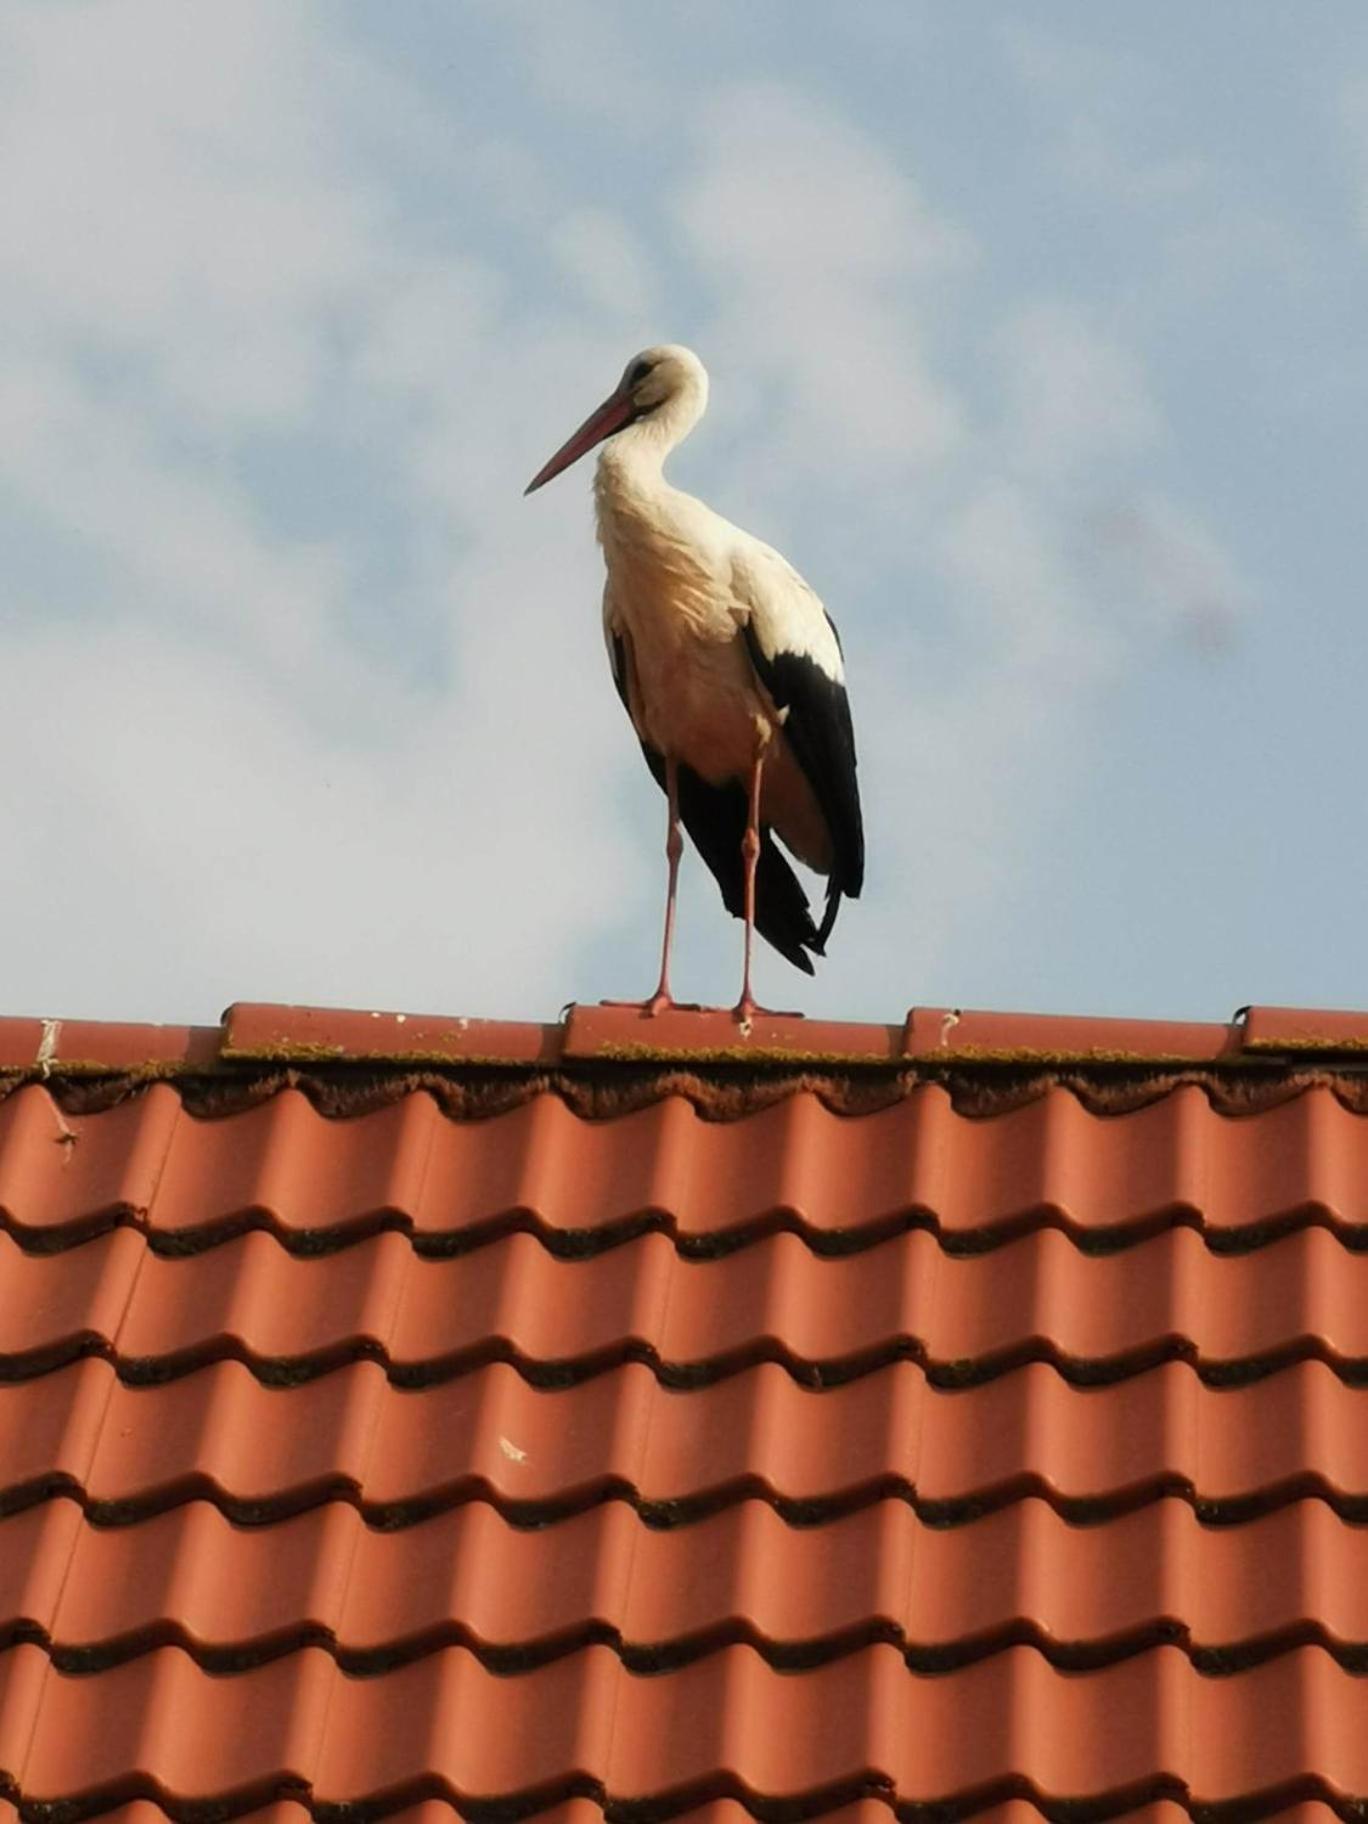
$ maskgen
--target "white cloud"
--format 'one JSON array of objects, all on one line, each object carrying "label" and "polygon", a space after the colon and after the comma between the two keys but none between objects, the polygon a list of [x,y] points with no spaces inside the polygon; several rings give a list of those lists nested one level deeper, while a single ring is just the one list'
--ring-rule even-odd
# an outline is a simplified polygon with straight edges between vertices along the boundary
[{"label": "white cloud", "polygon": [[[592,751],[572,768],[553,764],[536,730],[505,713],[506,675],[498,697],[471,687],[450,705],[412,704],[383,750],[318,738],[264,699],[250,673],[145,634],[65,632],[8,642],[0,689],[8,776],[25,784],[0,799],[0,836],[16,886],[7,911],[2,1002],[8,1010],[97,1017],[213,1017],[230,998],[277,999],[537,1017],[564,999],[572,939],[604,914],[604,887],[627,871],[620,834],[584,813],[580,795],[595,769]],[[480,655],[512,657],[507,636]]]},{"label": "white cloud", "polygon": [[569,276],[579,285],[587,301],[611,317],[641,319],[652,306],[653,289],[642,253],[619,219],[603,209],[574,209],[557,222],[551,236],[551,249]]},{"label": "white cloud", "polygon": [[543,103],[548,102],[566,115],[599,119],[609,110],[618,129],[641,137],[659,128],[667,114],[669,63],[650,57],[639,9],[599,0],[576,4],[574,0],[477,0],[483,11],[496,20],[515,54],[524,64]]},{"label": "white cloud", "polygon": [[84,350],[142,362],[150,384],[182,409],[214,421],[282,422],[299,417],[319,382],[321,363],[312,320],[340,290],[365,280],[369,200],[362,190],[333,182],[338,147],[325,102],[329,64],[309,6],[283,9],[255,0],[202,12],[165,0],[85,1],[58,7],[20,3],[0,20],[0,59],[18,71],[0,137],[7,182],[0,189],[0,255],[10,307],[33,334],[63,330]]},{"label": "white cloud", "polygon": [[1206,192],[1215,174],[1209,161],[1188,152],[1149,154],[1142,149],[1149,117],[1162,90],[1153,64],[1132,50],[1127,54],[1105,52],[1016,19],[1000,28],[999,39],[1008,64],[1036,104],[1057,148],[1060,170],[1073,185],[1105,192],[1112,200],[1142,209],[1167,209]]},{"label": "white cloud", "polygon": [[1003,434],[1013,466],[1032,479],[1049,484],[1084,479],[1096,462],[1142,450],[1159,436],[1161,418],[1137,360],[1120,345],[1099,332],[1078,308],[1062,300],[1039,301],[1012,315],[996,338],[1005,411]]},{"label": "white cloud", "polygon": [[440,409],[460,389],[478,364],[479,352],[495,334],[507,289],[489,267],[470,260],[447,259],[409,262],[373,300],[355,350],[354,377],[368,394],[399,396],[410,410]]},{"label": "white cloud", "polygon": [[979,658],[979,673],[1015,676],[1036,700],[1062,706],[1081,686],[1096,681],[1116,655],[1116,644],[1099,615],[1093,612],[1061,546],[1060,526],[1032,495],[1016,483],[988,482],[975,491],[948,516],[938,538],[938,552],[952,581],[964,629]]},{"label": "white cloud", "polygon": [[775,83],[730,87],[703,109],[696,124],[697,166],[684,187],[678,210],[693,249],[726,302],[716,331],[719,345],[745,349],[747,372],[772,384],[775,412],[769,432],[791,465],[808,462],[828,471],[845,462],[927,464],[951,451],[961,432],[960,410],[930,369],[917,306],[929,288],[969,257],[969,239],[928,209],[915,183],[860,133],[811,99]]},{"label": "white cloud", "polygon": [[63,537],[96,552],[107,584],[100,600],[63,606],[120,621],[159,621],[165,630],[235,651],[246,643],[263,674],[307,694],[339,686],[347,656],[336,644],[330,621],[345,586],[345,549],[269,539],[261,530],[251,498],[229,479],[176,465],[133,410],[122,409],[81,384],[73,361],[62,361],[55,347],[44,361],[0,360],[0,481],[32,514],[47,519]]},{"label": "white cloud", "polygon": [[1251,180],[1250,160],[1231,165],[1183,145],[1186,134],[1196,146],[1206,138],[1188,114],[1171,112],[1172,70],[1131,43],[1125,51],[1106,51],[1058,35],[1037,24],[1011,20],[998,35],[1005,59],[1030,105],[1037,129],[1023,156],[1031,160],[1037,140],[1055,189],[1061,186],[1091,210],[1102,208],[1113,233],[1120,227],[1137,247],[1144,247],[1142,293],[1150,310],[1179,310],[1191,319],[1196,306],[1246,291],[1251,283],[1300,286],[1315,255],[1306,243],[1303,228],[1272,208],[1266,186]]}]

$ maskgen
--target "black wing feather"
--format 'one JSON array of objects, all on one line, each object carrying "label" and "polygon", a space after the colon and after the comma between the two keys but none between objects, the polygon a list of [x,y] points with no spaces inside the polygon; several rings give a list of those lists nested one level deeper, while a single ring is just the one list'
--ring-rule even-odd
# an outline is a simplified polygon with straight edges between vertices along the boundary
[{"label": "black wing feather", "polygon": [[[744,869],[741,844],[748,821],[747,791],[738,782],[714,787],[681,762],[678,768],[680,817],[693,842],[718,883],[725,906],[736,917],[744,917]],[[821,952],[821,943],[805,892],[766,825],[761,831],[761,845],[755,877],[756,931],[797,968],[806,973],[815,973],[806,950]],[[642,745],[649,763],[663,783],[664,761]]]},{"label": "black wing feather", "polygon": [[[718,884],[725,907],[736,917],[744,917],[744,871],[741,849],[748,813],[746,790],[738,782],[713,787],[686,764],[677,767],[680,820]],[[822,952],[822,939],[812,917],[807,895],[767,827],[763,828],[756,874],[756,931],[798,969],[810,975],[815,972],[807,951]],[[630,716],[624,645],[621,635],[612,636],[612,669],[618,693]],[[659,787],[666,791],[665,757],[641,740],[642,754]]]},{"label": "black wing feather", "polygon": [[[853,727],[846,687],[807,656],[780,649],[771,656],[764,653],[752,619],[743,626],[747,647],[754,669],[778,709],[788,711],[783,730],[796,759],[813,790],[831,836],[834,859],[827,886],[827,903],[819,935],[823,944],[834,923],[841,897],[859,898],[864,876],[864,842]],[[828,619],[840,650],[840,639],[833,622]]]}]

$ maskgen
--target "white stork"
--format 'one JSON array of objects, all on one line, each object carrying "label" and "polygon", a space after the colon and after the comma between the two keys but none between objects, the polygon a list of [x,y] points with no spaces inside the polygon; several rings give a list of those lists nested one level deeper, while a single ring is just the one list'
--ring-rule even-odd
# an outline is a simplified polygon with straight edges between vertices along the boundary
[{"label": "white stork", "polygon": [[[853,733],[838,635],[819,598],[779,553],[665,481],[662,463],[707,409],[708,377],[700,359],[684,346],[648,348],[629,362],[616,389],[533,478],[529,495],[601,442],[595,485],[597,529],[607,568],[602,618],[615,682],[650,769],[668,797],[668,888],[659,985],[643,1009],[652,1015],[673,1004],[668,985],[682,822],[719,884],[726,907],[745,921],[745,963],[737,1018],[747,1022],[757,1010],[751,991],[752,930],[757,930],[797,968],[812,974],[809,952],[823,954],[842,896],[858,897],[863,882],[864,850]],[[805,892],[774,840],[776,834],[797,858],[828,879],[821,927],[814,922]]]}]

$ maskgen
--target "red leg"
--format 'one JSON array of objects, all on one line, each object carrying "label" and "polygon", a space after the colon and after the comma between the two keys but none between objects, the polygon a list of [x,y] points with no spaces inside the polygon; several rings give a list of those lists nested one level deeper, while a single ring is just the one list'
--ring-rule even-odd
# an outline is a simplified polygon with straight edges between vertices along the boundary
[{"label": "red leg", "polygon": [[741,996],[734,1010],[736,1019],[742,1022],[749,1022],[758,1010],[751,988],[751,972],[755,910],[755,889],[757,865],[760,852],[760,802],[763,755],[757,755],[752,765],[749,786],[748,821],[741,845],[744,869],[744,966]]},{"label": "red leg", "polygon": [[669,970],[674,929],[678,872],[683,846],[679,823],[677,761],[672,757],[666,757],[666,785],[668,805],[668,821],[666,851],[668,867],[668,884],[659,982],[654,995],[646,1005],[645,1011],[653,1016],[674,1005],[669,982]]},{"label": "red leg", "polygon": [[668,882],[660,974],[657,987],[651,998],[645,1002],[605,1001],[604,1006],[631,1008],[650,1018],[676,1005],[670,989],[669,974],[675,918],[678,872],[683,850],[683,843],[679,823],[677,762],[668,756],[665,763],[668,816],[666,851],[668,867]]}]

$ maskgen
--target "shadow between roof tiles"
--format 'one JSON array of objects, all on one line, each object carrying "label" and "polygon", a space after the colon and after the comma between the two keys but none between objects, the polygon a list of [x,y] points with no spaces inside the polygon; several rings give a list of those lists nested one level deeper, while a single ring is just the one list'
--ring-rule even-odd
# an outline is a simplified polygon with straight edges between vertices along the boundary
[{"label": "shadow between roof tiles", "polygon": [[1139,1824],[1152,1817],[1186,1819],[1193,1824],[1323,1824],[1330,1818],[1361,1824],[1368,1800],[1337,1792],[1329,1781],[1314,1772],[1262,1792],[1216,1801],[1194,1798],[1181,1778],[1161,1773],[1097,1795],[1052,1795],[1019,1775],[994,1779],[969,1790],[927,1800],[902,1796],[877,1776],[858,1777],[799,1794],[766,1794],[724,1774],[657,1797],[615,1796],[589,1776],[576,1776],[527,1794],[478,1796],[453,1793],[445,1781],[424,1776],[377,1799],[338,1801],[316,1797],[297,1779],[258,1784],[225,1797],[181,1797],[140,1776],[121,1781],[94,1795],[59,1801],[27,1795],[0,1771],[0,1801],[12,1804],[23,1824],[82,1824],[101,1819],[128,1824],[130,1808],[180,1824],[226,1824],[287,1814],[283,1824],[308,1819],[311,1824],[435,1824],[444,1814],[464,1824],[558,1824],[580,1809],[608,1824],[685,1824],[723,1812],[728,1824],[751,1818],[759,1824],[843,1824],[854,1813],[866,1824],[881,1817],[897,1824],[961,1824],[1010,1816],[1010,1824],[1109,1824],[1124,1819]]},{"label": "shadow between roof tiles", "polygon": [[1368,1641],[1338,1641],[1321,1622],[1309,1620],[1276,1634],[1216,1645],[1195,1644],[1184,1624],[1163,1618],[1121,1635],[1097,1641],[1057,1641],[1036,1624],[1020,1622],[972,1639],[947,1643],[911,1642],[889,1622],[874,1618],[839,1634],[801,1641],[773,1640],[744,1620],[676,1640],[632,1643],[606,1623],[591,1623],[554,1638],[513,1644],[489,1643],[458,1622],[381,1647],[348,1647],[325,1628],[307,1624],[243,1643],[205,1643],[179,1623],[169,1621],[99,1645],[54,1642],[45,1631],[23,1621],[0,1627],[0,1652],[23,1644],[38,1647],[62,1675],[87,1676],[115,1668],[165,1647],[179,1648],[204,1672],[220,1677],[246,1672],[306,1649],[322,1649],[348,1677],[376,1678],[453,1648],[468,1651],[488,1672],[504,1678],[529,1673],[594,1647],[607,1648],[631,1675],[654,1676],[682,1670],[733,1647],[749,1647],[773,1671],[792,1674],[813,1671],[878,1645],[897,1648],[910,1672],[923,1677],[945,1676],[1015,1648],[1030,1648],[1055,1670],[1072,1673],[1097,1672],[1165,1646],[1181,1651],[1197,1673],[1212,1677],[1233,1677],[1305,1648],[1321,1649],[1347,1673],[1368,1674]]},{"label": "shadow between roof tiles", "polygon": [[1031,1364],[1050,1367],[1067,1385],[1081,1389],[1113,1386],[1171,1363],[1190,1367],[1204,1386],[1217,1390],[1247,1387],[1302,1364],[1319,1362],[1347,1387],[1368,1388],[1368,1358],[1342,1356],[1320,1337],[1303,1337],[1256,1356],[1211,1359],[1202,1355],[1192,1338],[1166,1337],[1128,1352],[1097,1359],[1069,1356],[1047,1341],[1033,1340],[974,1359],[932,1360],[920,1338],[894,1337],[859,1355],[821,1360],[805,1360],[778,1344],[762,1342],[697,1362],[666,1361],[648,1344],[631,1340],[577,1358],[542,1360],[527,1357],[497,1338],[429,1363],[398,1361],[371,1339],[351,1338],[306,1356],[260,1356],[235,1337],[220,1338],[163,1357],[124,1356],[105,1338],[80,1335],[28,1352],[0,1354],[0,1385],[25,1383],[91,1358],[108,1364],[124,1387],[155,1389],[226,1361],[244,1366],[261,1387],[281,1390],[304,1385],[363,1362],[378,1365],[395,1389],[413,1391],[441,1387],[495,1365],[509,1366],[528,1387],[552,1393],[578,1387],[629,1364],[647,1368],[661,1388],[677,1392],[704,1390],[766,1364],[780,1367],[796,1386],[812,1392],[837,1389],[904,1362],[921,1369],[932,1387],[945,1392],[980,1387]]},{"label": "shadow between roof tiles", "polygon": [[369,1528],[387,1532],[405,1529],[477,1502],[489,1505],[514,1528],[536,1531],[617,1501],[629,1507],[650,1528],[666,1530],[695,1524],[747,1502],[761,1502],[793,1528],[817,1528],[886,1501],[904,1502],[927,1527],[961,1527],[1030,1499],[1040,1499],[1070,1525],[1093,1526],[1132,1514],[1164,1499],[1186,1503],[1201,1523],[1214,1528],[1244,1524],[1305,1500],[1321,1501],[1338,1518],[1354,1524],[1368,1523],[1368,1492],[1338,1490],[1323,1473],[1308,1471],[1239,1495],[1204,1495],[1187,1476],[1169,1472],[1140,1480],[1114,1495],[1065,1495],[1037,1474],[1022,1474],[986,1490],[956,1498],[927,1498],[904,1478],[889,1474],[829,1496],[799,1497],[776,1492],[758,1475],[741,1476],[694,1496],[651,1498],[620,1477],[605,1477],[565,1497],[523,1501],[510,1497],[483,1478],[469,1478],[412,1498],[378,1502],[360,1496],[354,1483],[336,1475],[272,1498],[227,1493],[202,1474],[187,1476],[173,1488],[135,1497],[93,1497],[73,1476],[57,1471],[0,1491],[0,1520],[57,1496],[74,1499],[93,1526],[116,1528],[133,1526],[190,1501],[206,1501],[235,1525],[257,1528],[293,1518],[327,1502],[353,1505]]},{"label": "shadow between roof tiles", "polygon": [[143,1235],[154,1254],[170,1259],[200,1255],[251,1234],[267,1234],[295,1259],[327,1257],[387,1233],[405,1237],[418,1257],[435,1260],[460,1258],[519,1234],[535,1239],[552,1257],[566,1261],[591,1260],[651,1235],[666,1238],[683,1260],[722,1260],[779,1235],[795,1236],[816,1258],[837,1259],[869,1251],[907,1234],[926,1233],[947,1256],[964,1257],[992,1252],[1034,1233],[1060,1233],[1085,1257],[1121,1254],[1169,1232],[1194,1232],[1213,1255],[1239,1255],[1258,1251],[1292,1235],[1316,1231],[1329,1233],[1350,1254],[1368,1254],[1368,1221],[1343,1219],[1320,1204],[1306,1204],[1237,1225],[1216,1227],[1192,1208],[1165,1209],[1098,1228],[1081,1225],[1060,1209],[1041,1206],[968,1231],[949,1230],[934,1213],[915,1208],[833,1230],[814,1227],[792,1209],[773,1209],[723,1230],[700,1234],[686,1232],[669,1211],[645,1210],[586,1229],[555,1228],[532,1210],[510,1209],[456,1231],[438,1233],[415,1230],[411,1216],[394,1210],[376,1210],[324,1227],[301,1229],[285,1225],[269,1211],[251,1207],[211,1218],[192,1229],[160,1230],[137,1208],[109,1206],[60,1226],[28,1227],[0,1203],[0,1231],[30,1256],[59,1254],[123,1229]]}]

